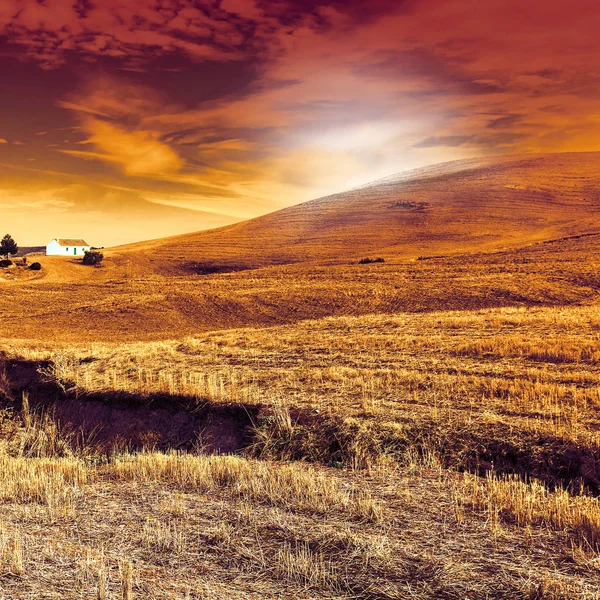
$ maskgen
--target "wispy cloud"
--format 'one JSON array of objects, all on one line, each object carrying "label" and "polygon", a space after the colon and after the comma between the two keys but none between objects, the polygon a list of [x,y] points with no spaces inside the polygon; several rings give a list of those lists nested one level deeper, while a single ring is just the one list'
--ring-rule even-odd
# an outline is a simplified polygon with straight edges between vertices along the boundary
[{"label": "wispy cloud", "polygon": [[83,128],[90,135],[87,141],[102,152],[95,157],[118,163],[128,175],[151,175],[158,176],[176,172],[182,167],[183,162],[176,152],[167,145],[159,141],[157,133],[139,130],[129,131],[110,123],[95,119],[84,119]]}]

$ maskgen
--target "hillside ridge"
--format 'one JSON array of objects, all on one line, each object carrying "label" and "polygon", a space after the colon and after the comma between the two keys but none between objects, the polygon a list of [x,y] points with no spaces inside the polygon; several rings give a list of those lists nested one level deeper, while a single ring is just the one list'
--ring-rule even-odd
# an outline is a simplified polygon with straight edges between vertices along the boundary
[{"label": "hillside ridge", "polygon": [[449,254],[517,247],[540,241],[599,231],[600,197],[600,152],[512,155],[448,162],[399,173],[356,188],[316,199],[224,227],[112,248],[110,252],[115,258],[144,263],[145,267],[164,273],[182,274],[200,272],[206,268],[235,269],[303,262],[345,262],[371,253],[410,260],[429,254]]}]

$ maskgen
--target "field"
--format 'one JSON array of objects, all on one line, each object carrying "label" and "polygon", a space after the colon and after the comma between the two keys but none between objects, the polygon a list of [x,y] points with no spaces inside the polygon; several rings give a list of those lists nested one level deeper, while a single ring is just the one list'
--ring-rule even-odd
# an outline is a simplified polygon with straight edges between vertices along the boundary
[{"label": "field", "polygon": [[[25,362],[53,359],[52,367],[37,382],[35,372],[7,359],[5,387],[28,388],[28,404],[17,419],[4,418],[7,431],[3,469],[4,591],[11,597],[92,597],[105,584],[107,597],[116,597],[131,584],[133,597],[172,598],[278,597],[445,598],[594,598],[600,540],[599,507],[591,492],[598,490],[598,395],[600,309],[592,307],[514,308],[329,318],[287,326],[217,332],[178,341],[122,344],[90,343],[79,346],[13,345],[12,354]],[[183,398],[210,415],[199,432],[215,438],[182,437],[187,430],[177,412],[192,413]],[[236,426],[245,432],[234,440],[239,457],[197,455],[197,448],[228,443]],[[45,398],[54,401],[55,421],[42,417],[32,407]],[[169,427],[161,429],[161,402],[171,399]],[[226,419],[233,405],[243,406],[252,419]],[[157,421],[139,418],[139,405],[148,413],[157,412]],[[59,382],[53,394],[48,392],[49,381]],[[214,423],[228,428],[219,434]]]},{"label": "field", "polygon": [[[393,232],[371,239],[290,246],[279,254],[254,251],[240,231],[259,227],[253,222],[181,238],[195,248],[170,240],[108,250],[103,268],[86,268],[75,261],[42,257],[40,277],[0,282],[0,398],[2,402],[0,448],[0,591],[6,598],[307,599],[588,599],[600,598],[600,317],[598,261],[600,242],[592,217],[594,207],[574,192],[565,211],[559,175],[551,179],[545,199],[550,208],[535,228],[525,212],[520,225],[510,218],[515,206],[485,213],[487,220],[463,245],[452,238],[466,212],[461,213],[440,233],[445,212],[435,213],[436,189],[458,175],[463,189],[497,190],[506,164],[445,167],[397,189],[413,198],[402,210],[430,212],[441,240],[412,245],[410,253],[389,242]],[[512,164],[504,188],[515,191],[515,172],[531,200],[531,186],[573,156],[550,158],[547,171],[532,171],[529,163]],[[591,189],[590,175],[584,168],[576,186]],[[357,264],[365,256],[384,256],[384,263]],[[351,233],[356,236],[363,218],[353,215]],[[396,237],[417,235],[397,224]],[[339,206],[364,208],[364,198]],[[339,209],[320,201],[330,215]],[[429,207],[421,208],[429,184]]]}]

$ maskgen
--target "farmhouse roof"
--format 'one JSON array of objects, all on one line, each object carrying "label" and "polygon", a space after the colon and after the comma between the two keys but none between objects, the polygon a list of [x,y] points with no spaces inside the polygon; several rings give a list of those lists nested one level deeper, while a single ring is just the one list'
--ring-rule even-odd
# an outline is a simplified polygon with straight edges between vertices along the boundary
[{"label": "farmhouse roof", "polygon": [[69,247],[70,246],[88,246],[88,244],[82,239],[56,239],[57,243],[61,246]]}]

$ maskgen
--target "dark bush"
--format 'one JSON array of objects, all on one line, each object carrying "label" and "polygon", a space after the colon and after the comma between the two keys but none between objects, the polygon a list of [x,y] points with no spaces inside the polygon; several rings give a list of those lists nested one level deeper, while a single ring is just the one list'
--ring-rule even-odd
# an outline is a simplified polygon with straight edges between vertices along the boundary
[{"label": "dark bush", "polygon": [[89,251],[86,251],[83,258],[83,265],[99,266],[102,261],[104,257],[103,253],[93,250]]},{"label": "dark bush", "polygon": [[41,270],[42,267],[40,263],[38,262],[33,262],[29,267],[30,270],[38,271]]},{"label": "dark bush", "polygon": [[181,268],[183,272],[201,275],[216,274],[237,272],[249,269],[249,266],[241,264],[217,264],[213,262],[199,262],[196,261],[192,262],[182,263]]},{"label": "dark bush", "polygon": [[8,259],[3,259],[5,260],[0,260],[0,268],[6,268],[12,265],[13,263],[12,261]]},{"label": "dark bush", "polygon": [[373,259],[367,257],[360,260],[358,264],[365,264],[380,263],[384,263],[385,261],[384,259],[380,257]]}]

